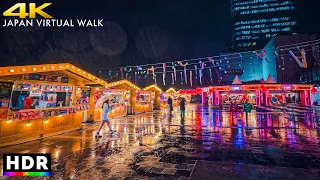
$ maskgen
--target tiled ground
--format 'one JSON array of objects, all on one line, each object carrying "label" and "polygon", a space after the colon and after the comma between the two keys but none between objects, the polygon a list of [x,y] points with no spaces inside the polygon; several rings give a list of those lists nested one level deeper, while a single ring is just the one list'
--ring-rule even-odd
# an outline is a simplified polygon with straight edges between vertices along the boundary
[{"label": "tiled ground", "polygon": [[[221,166],[222,170],[220,174],[229,173],[231,178],[236,173],[235,168],[244,173],[249,173],[253,169],[262,167],[267,170],[256,170],[260,178],[263,173],[276,172],[281,168],[281,172],[290,173],[293,169],[297,172],[313,172],[313,177],[320,178],[320,155],[318,118],[309,113],[305,117],[288,115],[280,112],[265,114],[251,113],[246,121],[244,114],[234,114],[211,110],[207,108],[194,105],[189,105],[185,118],[181,118],[177,110],[171,115],[163,111],[157,111],[150,113],[111,120],[113,128],[118,130],[119,134],[112,137],[106,134],[107,126],[102,130],[103,138],[95,139],[94,134],[100,123],[85,125],[82,130],[45,139],[0,149],[0,153],[12,152],[21,153],[51,153],[53,158],[53,175],[50,179],[188,179],[192,173],[192,178],[203,177],[198,174],[203,173],[212,179],[216,179],[221,176],[216,173]],[[276,179],[282,176],[265,176],[270,178],[261,179]],[[206,166],[212,166],[212,170],[204,170]],[[247,176],[238,176],[244,180]],[[199,163],[203,160],[209,164]]]}]

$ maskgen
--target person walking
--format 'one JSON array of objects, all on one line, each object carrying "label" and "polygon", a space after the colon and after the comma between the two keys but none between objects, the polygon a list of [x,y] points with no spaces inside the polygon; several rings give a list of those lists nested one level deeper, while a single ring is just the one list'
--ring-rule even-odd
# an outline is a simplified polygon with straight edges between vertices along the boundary
[{"label": "person walking", "polygon": [[170,113],[171,114],[173,110],[173,103],[171,97],[169,97],[168,100],[169,111]]},{"label": "person walking", "polygon": [[115,131],[116,133],[116,130],[112,130],[110,124],[109,120],[108,119],[108,114],[111,110],[111,107],[109,105],[109,99],[108,99],[103,103],[102,108],[102,121],[100,126],[95,136],[98,137],[102,137],[102,135],[100,135],[100,132],[105,123],[107,123],[108,126],[111,133],[112,135]]},{"label": "person walking", "polygon": [[252,108],[252,104],[250,103],[249,103],[248,99],[247,99],[244,104],[244,111],[246,115],[246,122],[248,119],[248,113],[251,113]]},{"label": "person walking", "polygon": [[184,98],[182,98],[179,104],[180,106],[180,113],[182,118],[184,118],[185,114],[185,107],[186,103]]}]

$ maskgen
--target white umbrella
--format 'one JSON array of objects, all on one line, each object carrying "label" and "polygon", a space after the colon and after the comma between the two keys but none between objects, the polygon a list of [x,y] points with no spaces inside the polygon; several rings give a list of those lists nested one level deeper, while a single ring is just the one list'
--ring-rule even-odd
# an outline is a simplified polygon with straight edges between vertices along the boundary
[{"label": "white umbrella", "polygon": [[114,98],[114,96],[108,95],[104,95],[98,99],[95,106],[96,109],[101,108],[104,102],[108,99],[109,99],[109,101]]}]

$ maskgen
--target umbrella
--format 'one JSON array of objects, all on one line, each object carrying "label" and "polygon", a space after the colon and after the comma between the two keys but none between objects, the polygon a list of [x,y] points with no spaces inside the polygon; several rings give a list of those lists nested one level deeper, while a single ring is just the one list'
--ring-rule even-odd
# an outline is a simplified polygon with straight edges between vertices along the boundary
[{"label": "umbrella", "polygon": [[95,106],[96,109],[101,108],[104,102],[108,99],[110,100],[114,98],[114,96],[108,95],[104,95],[98,99]]}]

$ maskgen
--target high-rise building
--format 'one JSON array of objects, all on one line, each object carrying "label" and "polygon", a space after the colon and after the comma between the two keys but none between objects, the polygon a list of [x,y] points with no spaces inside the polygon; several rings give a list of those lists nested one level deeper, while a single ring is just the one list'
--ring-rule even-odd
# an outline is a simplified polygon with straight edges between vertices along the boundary
[{"label": "high-rise building", "polygon": [[256,49],[264,47],[267,42],[273,37],[277,35],[283,35],[297,33],[296,0],[231,0],[231,11],[234,23],[233,38],[233,48],[240,49]]}]

